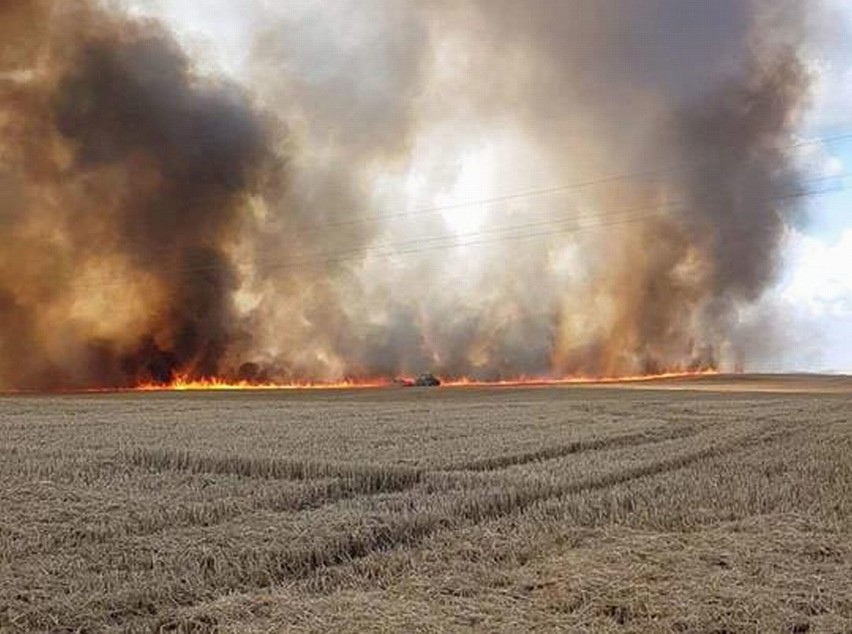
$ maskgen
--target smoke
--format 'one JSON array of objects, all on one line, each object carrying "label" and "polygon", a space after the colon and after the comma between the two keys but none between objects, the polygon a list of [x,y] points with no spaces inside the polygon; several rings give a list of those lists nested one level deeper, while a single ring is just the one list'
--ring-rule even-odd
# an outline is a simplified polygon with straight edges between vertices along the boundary
[{"label": "smoke", "polygon": [[[788,149],[806,104],[808,78],[802,58],[807,14],[799,2],[646,0],[603,4],[587,0],[292,3],[283,12],[248,4],[261,18],[247,62],[230,81],[203,71],[162,21],[91,2],[55,3],[31,1],[0,2],[0,127],[6,140],[0,155],[0,387],[41,389],[135,385],[183,376],[276,381],[384,377],[424,372],[492,379],[522,376],[617,375],[739,365],[746,354],[739,317],[775,281],[783,231],[798,213],[799,180]],[[587,184],[500,198],[500,194],[573,183]]]},{"label": "smoke", "polygon": [[15,200],[3,208],[2,294],[8,307],[2,335],[3,383],[39,387],[129,384],[170,381],[178,371],[194,376],[214,376],[228,347],[235,316],[232,296],[239,283],[228,250],[240,231],[249,193],[256,188],[271,154],[262,122],[245,95],[231,86],[198,77],[176,42],[157,24],[126,19],[82,3],[56,9],[50,3],[4,3],[24,33],[33,32],[27,59],[4,55],[8,72],[25,73],[19,80],[8,78],[2,92],[3,132],[14,141],[6,146],[2,162],[4,179]]}]

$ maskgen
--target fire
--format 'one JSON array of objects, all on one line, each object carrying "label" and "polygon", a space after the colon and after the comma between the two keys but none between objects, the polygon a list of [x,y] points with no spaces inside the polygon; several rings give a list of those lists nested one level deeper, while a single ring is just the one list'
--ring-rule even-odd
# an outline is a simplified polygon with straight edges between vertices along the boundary
[{"label": "fire", "polygon": [[578,385],[616,384],[649,382],[670,379],[683,379],[717,375],[718,371],[714,369],[676,372],[668,372],[652,374],[619,376],[584,376],[554,377],[522,377],[515,379],[511,379],[492,381],[483,381],[466,378],[453,379],[441,382],[443,386],[452,387],[506,387]]},{"label": "fire", "polygon": [[391,382],[383,379],[365,380],[346,379],[332,382],[321,382],[297,381],[285,383],[269,382],[255,382],[238,380],[234,381],[216,377],[197,379],[192,379],[184,375],[178,375],[171,383],[165,384],[149,383],[132,388],[136,391],[226,391],[249,390],[317,390],[371,388],[388,386]]},{"label": "fire", "polygon": [[[412,386],[415,379],[407,377],[392,379],[382,377],[366,379],[344,379],[339,381],[319,382],[304,381],[282,382],[265,382],[235,381],[219,378],[191,379],[184,375],[179,375],[171,383],[165,384],[148,383],[132,388],[133,391],[228,391],[251,390],[332,390],[378,388],[394,386]],[[590,376],[551,377],[522,377],[498,380],[478,380],[465,377],[440,379],[440,386],[452,388],[477,387],[531,387],[542,386],[614,384],[636,383],[670,379],[682,379],[716,375],[718,370],[704,370],[660,373],[643,375],[594,377]]]}]

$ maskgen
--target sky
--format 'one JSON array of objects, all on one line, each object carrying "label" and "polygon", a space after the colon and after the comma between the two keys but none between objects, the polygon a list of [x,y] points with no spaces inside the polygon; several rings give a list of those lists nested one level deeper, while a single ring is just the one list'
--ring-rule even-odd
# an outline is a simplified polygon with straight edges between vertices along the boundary
[{"label": "sky", "polygon": [[[763,369],[775,371],[799,370],[838,372],[852,372],[852,179],[839,176],[826,187],[846,187],[850,189],[812,197],[807,201],[808,217],[787,230],[784,247],[784,266],[779,280],[753,308],[755,313],[772,309],[782,316],[779,327],[785,329],[787,345]],[[197,0],[189,2],[162,0],[124,0],[124,5],[139,13],[160,16],[176,30],[181,41],[209,71],[227,73],[240,80],[255,31],[265,12],[309,13],[309,3],[303,0],[275,3],[258,0],[248,4],[261,11],[241,10],[245,5],[224,0]],[[800,139],[829,139],[852,134],[852,39],[844,37],[852,25],[852,3],[845,0],[827,0],[827,18],[812,27],[822,31],[808,52],[808,62],[813,81],[810,106],[800,132]],[[509,151],[512,139],[498,139],[489,147],[468,147],[457,165],[456,186],[430,202],[445,204],[503,193],[500,174],[488,172],[488,154]],[[852,174],[852,137],[801,147],[801,163],[806,173],[817,176]],[[464,216],[447,212],[444,219],[461,234],[479,229],[483,216],[472,210]],[[413,192],[429,189],[429,180],[419,173],[407,174]],[[549,185],[547,178],[529,174],[529,188]]]},{"label": "sky", "polygon": [[[787,305],[792,321],[804,324],[803,330],[812,343],[801,347],[807,352],[803,358],[793,353],[788,362],[792,367],[805,367],[822,370],[852,372],[852,190],[848,190],[818,197],[809,201],[807,221],[800,227],[793,228],[788,238],[785,267],[781,281],[773,294]],[[836,32],[829,35],[830,46],[816,48],[812,53],[812,71],[814,75],[813,102],[802,132],[803,138],[827,138],[840,137],[852,133],[852,41],[844,37],[852,23],[852,4],[843,0],[835,0],[828,5],[837,18]],[[818,149],[823,155],[823,166],[829,173],[852,174],[852,138],[824,144]],[[844,187],[852,186],[852,178],[840,178],[836,183]]]}]

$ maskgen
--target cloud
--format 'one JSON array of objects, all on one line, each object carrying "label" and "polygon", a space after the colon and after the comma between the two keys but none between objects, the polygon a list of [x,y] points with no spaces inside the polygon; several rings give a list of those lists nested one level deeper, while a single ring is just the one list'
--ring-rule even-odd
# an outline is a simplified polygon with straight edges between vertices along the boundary
[{"label": "cloud", "polygon": [[838,239],[830,242],[798,231],[790,231],[786,241],[787,275],[774,293],[768,294],[764,301],[773,304],[775,315],[783,315],[784,332],[783,339],[789,344],[775,356],[779,364],[771,370],[804,370],[852,373],[852,227],[841,233]]},{"label": "cloud", "polygon": [[846,229],[836,242],[832,244],[797,231],[792,231],[788,238],[789,278],[782,286],[781,296],[811,317],[852,317],[852,229]]}]

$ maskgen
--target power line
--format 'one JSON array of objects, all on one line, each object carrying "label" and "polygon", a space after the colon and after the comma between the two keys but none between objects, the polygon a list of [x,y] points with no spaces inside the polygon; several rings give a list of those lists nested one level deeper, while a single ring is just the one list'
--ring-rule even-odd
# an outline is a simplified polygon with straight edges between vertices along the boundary
[{"label": "power line", "polygon": [[[565,224],[572,224],[588,218],[596,220],[604,216],[624,214],[651,209],[660,211],[670,208],[675,208],[688,205],[692,201],[682,200],[658,202],[638,206],[634,206],[606,212],[589,212],[583,215],[553,218],[536,222],[492,227],[465,234],[457,234],[453,236],[441,236],[423,237],[383,245],[376,244],[352,250],[358,252],[383,248],[394,248],[412,243],[424,242],[445,239],[449,237],[456,239],[460,238],[473,237],[483,234],[498,233],[523,229]],[[805,185],[852,177],[852,173],[835,174],[804,180],[800,184]],[[772,198],[773,202],[788,199],[787,193]],[[841,189],[835,188],[820,193],[828,193],[828,191],[842,191]]]},{"label": "power line", "polygon": [[[439,214],[450,210],[470,207],[491,205],[497,203],[583,189],[596,186],[640,179],[656,175],[701,165],[704,161],[695,161],[686,163],[627,173],[608,175],[597,178],[560,185],[522,190],[484,198],[432,206],[406,211],[383,214],[355,214],[347,219],[297,226],[297,231],[301,234],[305,232],[314,232],[366,223],[377,223],[395,219],[404,220]],[[809,138],[776,148],[785,151],[816,145],[827,145],[852,140],[852,132],[830,136]],[[173,250],[168,245],[153,249],[153,251],[167,253]],[[822,179],[837,179],[852,176],[847,174],[822,177]],[[811,182],[813,178],[801,182]]]},{"label": "power line", "polygon": [[[498,243],[508,241],[545,237],[639,222],[658,216],[667,209],[686,206],[689,201],[676,201],[671,203],[651,205],[622,210],[610,215],[600,212],[582,217],[565,218],[484,230],[458,235],[437,236],[363,247],[336,252],[316,253],[298,260],[258,260],[252,265],[267,270],[281,270],[321,265],[337,264],[364,258],[388,258],[419,253]],[[761,202],[776,202],[822,195],[852,189],[850,185],[835,188],[799,191],[764,199]],[[573,225],[587,217],[609,221],[535,232],[493,236],[489,238],[464,241],[468,239],[499,232],[567,224]],[[168,271],[175,273],[199,273],[222,270],[223,265],[206,265],[194,267],[176,267]],[[87,284],[82,287],[105,286],[110,282]],[[810,182],[817,182],[839,177],[839,176],[814,179]],[[431,242],[438,244],[425,244]]]},{"label": "power line", "polygon": [[[615,210],[591,212],[585,214],[562,217],[530,223],[493,227],[463,234],[422,237],[382,244],[372,244],[340,251],[312,253],[304,255],[312,261],[317,258],[336,258],[342,256],[368,254],[373,251],[388,250],[431,242],[444,242],[477,237],[484,235],[568,224],[571,225],[587,219],[596,220],[624,215],[634,216],[638,212],[652,210],[655,216],[664,210],[687,206],[693,201],[678,200],[659,203],[654,203]],[[806,180],[801,184],[813,184],[852,176],[845,173],[841,175],[826,176]],[[763,201],[769,202],[801,197],[800,193],[794,191],[792,195],[782,194]],[[211,269],[210,266],[180,268],[185,272],[200,272]],[[808,192],[821,194],[847,189],[844,187]],[[265,265],[262,260],[255,263],[260,266]]]},{"label": "power line", "polygon": [[[482,235],[501,233],[533,228],[572,224],[588,219],[597,220],[611,216],[616,216],[649,210],[653,210],[658,213],[663,210],[688,205],[691,201],[675,200],[661,203],[657,202],[644,205],[628,207],[615,210],[604,210],[577,215],[565,216],[529,223],[491,227],[464,234],[427,236],[381,244],[371,244],[339,251],[307,253],[303,256],[313,259],[365,254],[375,251],[393,249],[431,242],[441,242],[478,237]],[[852,173],[843,173],[804,180],[801,184],[806,185],[852,177]],[[202,265],[194,267],[180,267],[171,269],[176,272],[201,272],[222,268],[218,265]],[[770,200],[785,200],[788,195],[780,195]],[[846,188],[835,188],[828,191],[822,191],[818,193],[829,193],[829,191],[841,191]],[[262,260],[254,263],[260,266],[264,264]]]},{"label": "power line", "polygon": [[[650,213],[638,213],[613,220],[609,222],[596,223],[578,227],[571,227],[563,229],[495,237],[490,239],[434,245],[405,250],[371,254],[367,252],[366,257],[390,258],[398,256],[425,252],[491,244],[509,241],[544,237],[578,232],[585,230],[602,228],[639,222],[661,215],[661,209]],[[276,270],[290,268],[299,268],[303,266],[333,264],[360,259],[354,256],[341,257],[322,260],[307,260],[283,263],[279,265],[273,265],[267,269]],[[852,189],[852,185],[841,188],[798,192],[770,199],[777,201],[821,195],[834,192]],[[447,240],[457,240],[458,236],[448,236]],[[468,234],[470,238],[475,234]]]},{"label": "power line", "polygon": [[[639,171],[604,176],[597,178],[565,184],[524,190],[478,199],[425,207],[408,211],[374,215],[361,214],[357,217],[331,222],[302,225],[298,228],[302,231],[315,231],[367,222],[390,220],[399,218],[403,219],[437,214],[455,209],[487,205],[532,197],[583,189],[618,182],[636,180],[700,165],[706,161],[694,161],[686,163]],[[782,146],[778,149],[786,151],[814,145],[832,144],[852,139],[852,133],[806,139]]]}]

